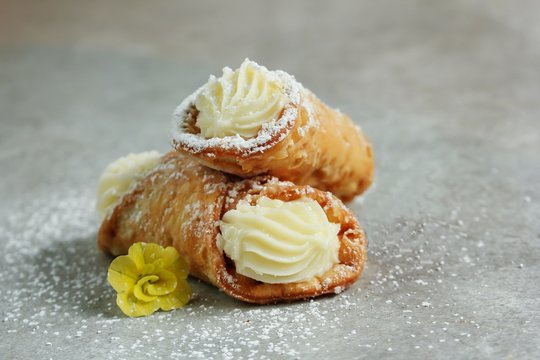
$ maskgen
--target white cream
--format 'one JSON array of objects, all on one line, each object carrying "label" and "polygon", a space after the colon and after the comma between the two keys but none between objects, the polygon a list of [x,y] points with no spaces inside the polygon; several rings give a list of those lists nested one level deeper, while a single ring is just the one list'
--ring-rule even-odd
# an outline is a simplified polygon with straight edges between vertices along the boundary
[{"label": "white cream", "polygon": [[225,213],[220,224],[221,235],[218,236],[217,245],[235,264],[237,273],[265,283],[287,283],[303,281],[323,274],[339,261],[338,256],[340,244],[338,237],[340,225],[330,222],[321,206],[314,199],[302,198],[287,202],[260,197],[255,206],[244,200],[238,203],[236,208]]},{"label": "white cream", "polygon": [[196,121],[196,125],[201,131],[201,135],[205,138],[220,138],[238,135],[246,139],[254,137],[264,124],[276,121],[288,100],[278,76],[252,61],[246,59],[238,69],[233,71],[229,68],[224,68],[222,77],[218,78],[212,76],[195,99],[195,106],[199,112]]},{"label": "white cream", "polygon": [[115,161],[107,166],[100,178],[98,182],[96,208],[99,216],[102,220],[128,190],[134,181],[140,179],[151,169],[157,165],[161,156],[160,152],[154,151],[150,151],[137,154],[130,154]]}]

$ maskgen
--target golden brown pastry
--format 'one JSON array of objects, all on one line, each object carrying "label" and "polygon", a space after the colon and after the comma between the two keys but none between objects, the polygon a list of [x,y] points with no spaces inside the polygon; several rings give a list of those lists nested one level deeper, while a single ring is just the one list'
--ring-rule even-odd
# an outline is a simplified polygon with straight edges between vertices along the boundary
[{"label": "golden brown pastry", "polygon": [[172,128],[172,146],[209,167],[245,178],[266,174],[301,185],[308,185],[333,193],[346,202],[366,190],[372,181],[374,164],[371,145],[359,127],[355,125],[347,115],[329,107],[287,73],[280,71],[270,71],[247,59],[236,72],[225,67],[222,78],[210,77],[208,83],[184,100],[174,113]]},{"label": "golden brown pastry", "polygon": [[334,195],[306,186],[299,186],[267,176],[244,180],[234,180],[222,173],[203,166],[178,152],[171,152],[161,158],[158,164],[141,175],[135,176],[129,189],[108,209],[98,234],[98,247],[114,255],[125,254],[132,243],[149,242],[167,246],[173,245],[190,264],[190,274],[222,289],[229,295],[241,300],[254,303],[268,303],[308,298],[329,293],[338,293],[356,281],[362,272],[366,256],[366,238],[353,214]]}]

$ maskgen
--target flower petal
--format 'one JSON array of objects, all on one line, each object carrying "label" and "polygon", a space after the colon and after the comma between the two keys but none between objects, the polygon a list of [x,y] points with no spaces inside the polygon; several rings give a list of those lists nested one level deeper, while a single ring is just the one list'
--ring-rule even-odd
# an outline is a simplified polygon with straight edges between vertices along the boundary
[{"label": "flower petal", "polygon": [[108,280],[110,284],[116,292],[123,292],[127,291],[134,286],[136,282],[138,277],[138,273],[137,268],[135,264],[129,256],[119,256],[112,261],[109,267],[108,276]]},{"label": "flower petal", "polygon": [[178,257],[175,262],[170,265],[166,269],[172,272],[180,279],[185,279],[188,277],[189,273],[189,265],[183,257],[179,256]]},{"label": "flower petal", "polygon": [[155,263],[147,264],[144,264],[144,265],[140,271],[140,275],[143,276],[155,274],[160,269],[159,264],[159,262]]},{"label": "flower petal", "polygon": [[159,280],[145,283],[143,287],[144,292],[149,295],[161,296],[166,295],[174,291],[177,286],[177,278],[175,274],[166,270],[162,270],[156,273]]},{"label": "flower petal", "polygon": [[157,261],[162,259],[162,256],[163,248],[159,245],[152,243],[147,243],[144,247],[144,253],[143,251],[144,260],[146,264],[151,264]]},{"label": "flower petal", "polygon": [[139,242],[130,246],[129,250],[128,251],[128,255],[132,260],[137,267],[138,271],[140,272],[143,268],[145,264],[143,246],[148,245],[143,243]]},{"label": "flower petal", "polygon": [[150,282],[155,282],[159,280],[159,277],[156,275],[147,275],[140,279],[136,284],[133,289],[133,293],[135,297],[139,300],[143,302],[151,302],[156,300],[156,296],[150,295],[147,294],[145,290],[145,285]]},{"label": "flower petal", "polygon": [[159,309],[159,304],[157,301],[149,302],[142,302],[137,300],[133,294],[125,293],[121,293],[117,295],[117,304],[124,314],[130,317],[137,317],[150,315]]},{"label": "flower petal", "polygon": [[163,267],[167,268],[168,267],[174,263],[180,256],[178,252],[174,247],[170,246],[163,249],[161,256],[162,261],[163,259]]},{"label": "flower petal", "polygon": [[192,294],[192,290],[187,281],[183,279],[179,279],[176,289],[171,293],[167,295],[159,297],[158,300],[161,309],[165,311],[169,311],[173,309],[181,308],[182,307],[189,302]]}]

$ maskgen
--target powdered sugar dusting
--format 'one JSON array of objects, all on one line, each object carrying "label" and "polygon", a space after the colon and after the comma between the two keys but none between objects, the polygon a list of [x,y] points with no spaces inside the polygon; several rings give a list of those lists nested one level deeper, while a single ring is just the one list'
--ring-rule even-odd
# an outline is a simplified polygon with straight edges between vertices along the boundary
[{"label": "powdered sugar dusting", "polygon": [[273,71],[269,71],[263,66],[257,65],[262,71],[266,72],[268,78],[281,84],[284,92],[289,99],[289,102],[284,108],[282,115],[275,121],[264,124],[258,134],[254,138],[245,139],[238,135],[219,138],[214,138],[206,139],[198,134],[195,134],[185,131],[184,124],[186,117],[194,103],[198,95],[204,90],[204,86],[200,88],[181,102],[174,112],[172,120],[171,140],[173,144],[179,145],[184,147],[196,154],[204,151],[210,148],[214,148],[218,147],[225,150],[229,150],[233,149],[246,155],[261,152],[279,142],[285,138],[289,129],[298,116],[298,108],[301,102],[303,87],[294,77],[281,70]]},{"label": "powdered sugar dusting", "polygon": [[[466,343],[482,335],[482,326],[474,311],[460,305],[456,299],[439,297],[439,291],[459,293],[460,283],[467,280],[451,276],[458,263],[471,268],[478,260],[480,248],[472,247],[459,258],[448,257],[447,240],[432,235],[443,228],[448,237],[465,237],[466,224],[442,223],[431,220],[413,222],[401,220],[393,226],[372,221],[367,225],[372,241],[370,262],[361,280],[338,295],[298,303],[261,306],[245,304],[230,298],[215,288],[193,279],[189,279],[195,293],[192,301],[184,308],[168,313],[160,312],[146,318],[130,319],[123,316],[114,303],[115,294],[106,281],[107,266],[112,259],[96,250],[95,234],[99,225],[94,211],[93,191],[72,189],[32,197],[15,206],[9,217],[0,220],[0,234],[3,248],[0,271],[0,301],[4,344],[16,344],[19,338],[34,339],[33,346],[43,358],[80,355],[101,358],[164,358],[211,358],[217,356],[227,359],[238,358],[266,359],[304,357],[310,355],[331,356],[335,350],[324,346],[329,341],[328,336],[344,339],[352,351],[384,352],[396,346],[391,334],[381,336],[388,325],[410,332],[413,348],[420,355],[438,348],[443,351],[448,343]],[[394,242],[387,237],[389,230],[404,240]],[[19,354],[31,358],[30,348],[20,347]]]},{"label": "powdered sugar dusting", "polygon": [[243,304],[224,295],[214,288],[191,279],[195,292],[192,302],[185,308],[168,313],[158,313],[147,318],[130,319],[123,316],[114,303],[114,293],[105,280],[109,258],[95,248],[95,234],[97,223],[91,196],[83,195],[74,190],[41,197],[15,210],[12,216],[2,223],[0,229],[7,238],[1,271],[2,292],[0,299],[2,304],[3,324],[7,331],[7,340],[14,339],[22,334],[36,339],[36,346],[41,348],[40,354],[70,355],[73,347],[92,344],[92,354],[121,358],[140,356],[147,358],[161,358],[160,345],[170,348],[170,358],[208,358],[220,352],[223,358],[235,358],[240,353],[248,354],[248,358],[270,359],[279,356],[290,357],[300,355],[299,347],[307,341],[318,343],[315,337],[334,316],[329,306],[334,300],[330,298],[319,303],[314,302],[262,307]]}]

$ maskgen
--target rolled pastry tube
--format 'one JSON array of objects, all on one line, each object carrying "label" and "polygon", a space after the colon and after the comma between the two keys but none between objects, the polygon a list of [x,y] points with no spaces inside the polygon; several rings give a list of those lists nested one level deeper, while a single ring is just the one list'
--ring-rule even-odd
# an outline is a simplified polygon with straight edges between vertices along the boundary
[{"label": "rolled pastry tube", "polygon": [[245,178],[266,174],[301,185],[307,185],[333,193],[346,202],[369,188],[373,178],[374,160],[372,154],[372,147],[360,128],[346,115],[326,105],[290,75],[282,71],[271,71],[246,59],[239,69],[235,71],[225,67],[222,78],[211,77],[207,83],[185,99],[176,109],[173,116],[171,139],[173,147],[209,167]]},{"label": "rolled pastry tube", "polygon": [[329,293],[339,293],[358,279],[364,267],[367,241],[359,223],[342,202],[331,194],[308,186],[300,186],[268,176],[244,180],[232,179],[220,172],[205,167],[182,154],[174,151],[162,157],[157,165],[140,177],[134,177],[132,186],[107,211],[97,237],[99,248],[114,255],[125,254],[132,243],[149,242],[167,246],[174,246],[190,265],[190,274],[221,289],[227,294],[243,301],[260,304],[309,298]]}]

